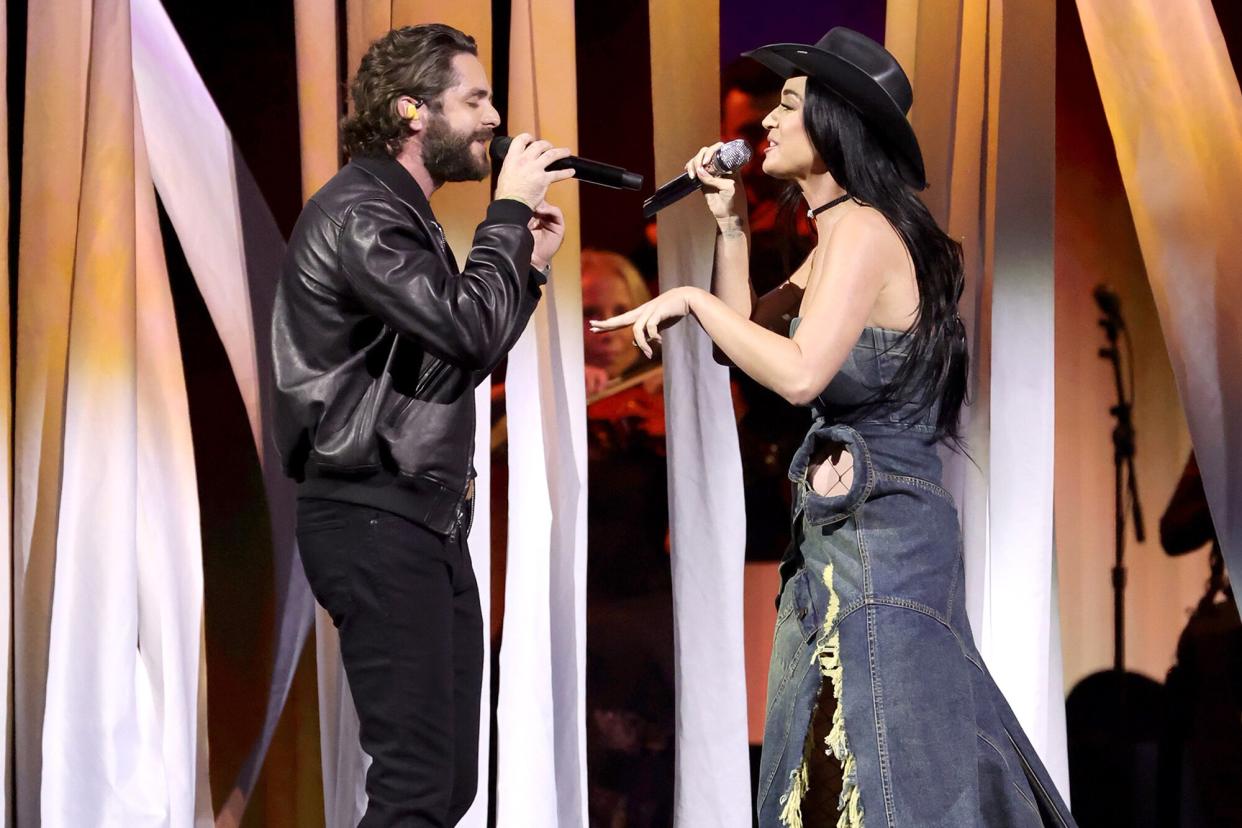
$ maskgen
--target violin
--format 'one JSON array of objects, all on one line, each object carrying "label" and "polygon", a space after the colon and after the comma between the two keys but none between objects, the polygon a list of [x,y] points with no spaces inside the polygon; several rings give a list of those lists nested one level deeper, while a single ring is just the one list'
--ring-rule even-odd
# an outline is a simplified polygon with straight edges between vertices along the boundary
[{"label": "violin", "polygon": [[[633,376],[612,382],[587,399],[588,431],[613,447],[626,436],[636,435],[663,440],[665,436],[663,392],[663,366],[657,365]],[[507,443],[507,417],[502,413],[493,423],[491,433],[491,447],[494,451]],[[504,399],[504,384],[498,383],[491,388],[493,404]]]},{"label": "violin", "polygon": [[626,437],[642,436],[662,441],[665,437],[665,418],[662,365],[657,365],[630,377],[610,384],[587,400],[588,428],[594,436],[604,438],[614,445]]}]

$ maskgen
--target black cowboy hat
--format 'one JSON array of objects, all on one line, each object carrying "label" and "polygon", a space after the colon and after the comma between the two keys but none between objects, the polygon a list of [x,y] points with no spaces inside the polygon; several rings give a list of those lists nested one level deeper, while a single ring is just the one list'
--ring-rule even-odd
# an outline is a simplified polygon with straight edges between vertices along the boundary
[{"label": "black cowboy hat", "polygon": [[893,155],[903,179],[913,187],[920,190],[926,187],[924,164],[916,136],[907,116],[912,103],[912,90],[908,78],[894,57],[878,43],[858,32],[844,27],[834,27],[813,46],[787,43],[768,45],[743,53],[785,78],[805,75],[826,85],[855,109]]}]

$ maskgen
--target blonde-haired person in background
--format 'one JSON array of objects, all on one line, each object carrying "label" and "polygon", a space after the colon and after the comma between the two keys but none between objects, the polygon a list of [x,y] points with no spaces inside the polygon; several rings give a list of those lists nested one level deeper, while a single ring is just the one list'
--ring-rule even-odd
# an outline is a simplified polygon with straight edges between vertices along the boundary
[{"label": "blonde-haired person in background", "polygon": [[[650,300],[651,294],[637,268],[624,256],[615,252],[584,248],[581,254],[584,330],[589,319],[603,318],[625,312]],[[640,353],[625,332],[616,332],[599,336],[584,336],[586,368],[586,392],[588,397],[593,397],[605,389],[610,382],[620,377],[639,362]]]}]

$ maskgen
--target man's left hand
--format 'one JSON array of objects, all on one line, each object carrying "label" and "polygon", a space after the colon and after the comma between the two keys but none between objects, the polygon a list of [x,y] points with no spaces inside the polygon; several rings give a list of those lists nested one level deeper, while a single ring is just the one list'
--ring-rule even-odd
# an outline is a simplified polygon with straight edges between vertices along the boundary
[{"label": "man's left hand", "polygon": [[560,209],[544,200],[534,209],[534,213],[528,224],[534,238],[534,246],[531,260],[532,266],[539,270],[545,270],[554,255],[559,249],[563,241],[565,229],[563,213]]}]

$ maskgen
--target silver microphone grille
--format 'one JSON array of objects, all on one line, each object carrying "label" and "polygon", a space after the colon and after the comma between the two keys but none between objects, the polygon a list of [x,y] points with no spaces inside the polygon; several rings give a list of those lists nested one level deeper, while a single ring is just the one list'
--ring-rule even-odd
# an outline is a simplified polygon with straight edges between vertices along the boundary
[{"label": "silver microphone grille", "polygon": [[724,144],[717,150],[715,166],[722,172],[731,172],[746,164],[751,159],[752,151],[744,139],[735,139]]}]

